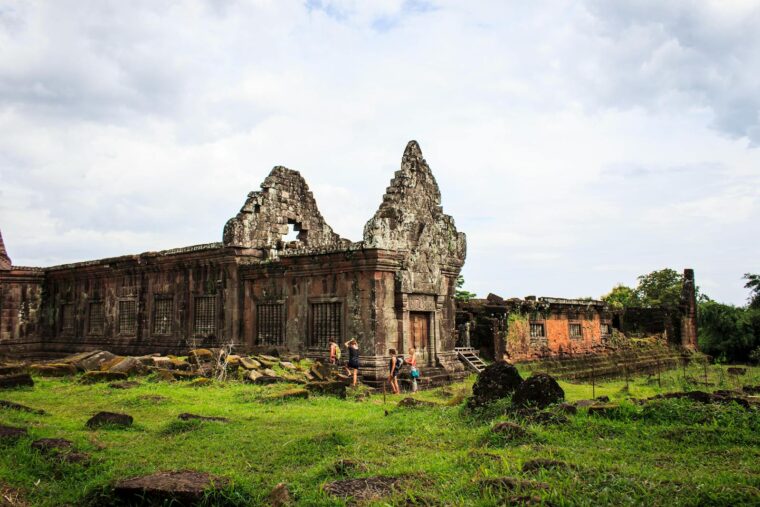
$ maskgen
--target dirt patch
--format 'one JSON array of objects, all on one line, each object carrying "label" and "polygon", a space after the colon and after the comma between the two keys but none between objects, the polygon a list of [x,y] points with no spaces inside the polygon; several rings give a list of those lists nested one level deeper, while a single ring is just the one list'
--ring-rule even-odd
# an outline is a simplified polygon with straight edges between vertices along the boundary
[{"label": "dirt patch", "polygon": [[424,400],[422,400],[410,397],[407,397],[398,402],[398,407],[413,408],[430,407],[434,407],[439,405],[436,403]]},{"label": "dirt patch", "polygon": [[21,493],[18,489],[13,488],[6,484],[0,482],[0,507],[26,507],[30,505],[23,497]]},{"label": "dirt patch", "polygon": [[51,454],[69,450],[73,448],[73,443],[65,439],[55,438],[46,438],[33,441],[31,447],[43,454]]},{"label": "dirt patch", "polygon": [[139,387],[141,383],[134,381],[122,381],[120,382],[116,382],[109,384],[108,388],[109,387],[113,389],[129,389]]},{"label": "dirt patch", "polygon": [[188,413],[183,413],[178,415],[178,418],[185,421],[190,420],[208,421],[219,422],[229,422],[229,419],[224,417],[204,416]]},{"label": "dirt patch", "polygon": [[542,469],[549,470],[564,470],[572,468],[572,465],[561,461],[549,459],[534,459],[524,463],[522,470],[524,472],[534,472]]},{"label": "dirt patch", "polygon": [[523,480],[511,477],[497,477],[495,478],[487,478],[479,480],[478,483],[483,487],[495,490],[505,490],[536,489],[549,490],[549,484],[541,482]]},{"label": "dirt patch", "polygon": [[332,468],[333,472],[337,475],[344,476],[357,471],[362,472],[367,470],[367,466],[363,463],[349,459],[340,459],[334,464]]},{"label": "dirt patch", "polygon": [[333,496],[356,502],[376,500],[389,496],[396,492],[401,479],[396,477],[389,477],[378,476],[366,478],[341,480],[324,485],[324,491]]},{"label": "dirt patch", "polygon": [[205,472],[189,471],[172,471],[170,472],[160,472],[145,476],[130,479],[118,482],[114,487],[114,494],[120,499],[128,502],[133,501],[143,504],[156,505],[172,502],[173,505],[195,505],[203,499],[207,491],[226,487],[228,483],[227,479],[221,478]]},{"label": "dirt patch", "polygon": [[4,442],[15,441],[26,436],[28,434],[26,429],[0,425],[0,442]]}]

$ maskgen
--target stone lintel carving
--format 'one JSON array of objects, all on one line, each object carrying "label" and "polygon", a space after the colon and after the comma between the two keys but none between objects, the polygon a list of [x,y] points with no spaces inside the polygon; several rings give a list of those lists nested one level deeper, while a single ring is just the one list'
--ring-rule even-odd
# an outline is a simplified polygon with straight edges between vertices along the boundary
[{"label": "stone lintel carving", "polygon": [[[318,209],[316,202],[304,179],[299,172],[277,165],[260,186],[262,190],[251,192],[237,216],[229,220],[224,228],[223,241],[225,246],[273,250],[281,250],[287,248],[303,249],[347,247],[351,242],[341,238],[327,225]],[[299,231],[297,241],[286,244],[281,240],[289,231],[289,225],[293,225],[295,231]]]},{"label": "stone lintel carving", "polygon": [[416,141],[409,141],[403,155],[400,169],[396,172],[375,215],[366,224],[364,230],[364,244],[366,248],[377,248],[400,251],[404,256],[403,267],[398,280],[400,292],[439,293],[444,285],[441,271],[459,271],[466,257],[466,234],[457,231],[452,217],[443,213],[439,187]]},{"label": "stone lintel carving", "polygon": [[10,270],[12,265],[11,260],[8,255],[2,238],[2,234],[0,231],[0,270]]}]

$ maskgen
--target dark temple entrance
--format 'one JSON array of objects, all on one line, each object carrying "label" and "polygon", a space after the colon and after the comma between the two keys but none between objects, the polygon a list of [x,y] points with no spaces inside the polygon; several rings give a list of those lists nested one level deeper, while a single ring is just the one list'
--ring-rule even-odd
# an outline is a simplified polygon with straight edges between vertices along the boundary
[{"label": "dark temple entrance", "polygon": [[410,312],[410,330],[409,348],[414,347],[417,352],[417,357],[420,365],[425,365],[429,366],[433,364],[432,353],[430,349],[430,314],[427,312]]}]

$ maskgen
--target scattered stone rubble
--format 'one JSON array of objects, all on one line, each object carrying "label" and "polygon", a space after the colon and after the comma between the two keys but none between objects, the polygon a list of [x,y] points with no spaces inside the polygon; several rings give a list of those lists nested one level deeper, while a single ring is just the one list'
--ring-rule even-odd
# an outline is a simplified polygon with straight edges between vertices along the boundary
[{"label": "scattered stone rubble", "polygon": [[223,380],[235,379],[259,385],[278,383],[288,383],[305,385],[297,396],[307,397],[309,393],[329,395],[346,398],[346,388],[351,380],[338,367],[311,360],[302,360],[297,356],[280,357],[264,354],[245,356],[228,353],[222,349],[191,349],[185,357],[153,355],[137,356],[118,356],[107,351],[93,351],[80,353],[52,361],[27,364],[0,365],[0,389],[35,385],[30,373],[43,377],[74,377],[78,375],[79,382],[87,384],[103,382],[109,382],[111,387],[119,389],[140,385],[129,378],[144,376],[160,381],[189,381],[190,385],[199,386],[208,384],[212,379]]}]

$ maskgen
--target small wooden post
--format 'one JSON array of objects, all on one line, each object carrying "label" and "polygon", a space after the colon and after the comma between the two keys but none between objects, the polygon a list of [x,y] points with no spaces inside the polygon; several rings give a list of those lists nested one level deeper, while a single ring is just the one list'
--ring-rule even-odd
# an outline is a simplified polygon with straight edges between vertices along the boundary
[{"label": "small wooden post", "polygon": [[596,398],[595,393],[595,367],[592,362],[592,398],[594,399]]},{"label": "small wooden post", "polygon": [[626,391],[629,391],[629,380],[627,364],[628,363],[624,364],[624,370],[626,385]]},{"label": "small wooden post", "polygon": [[657,366],[658,382],[658,386],[660,390],[661,388],[661,370],[659,358],[657,360]]}]

